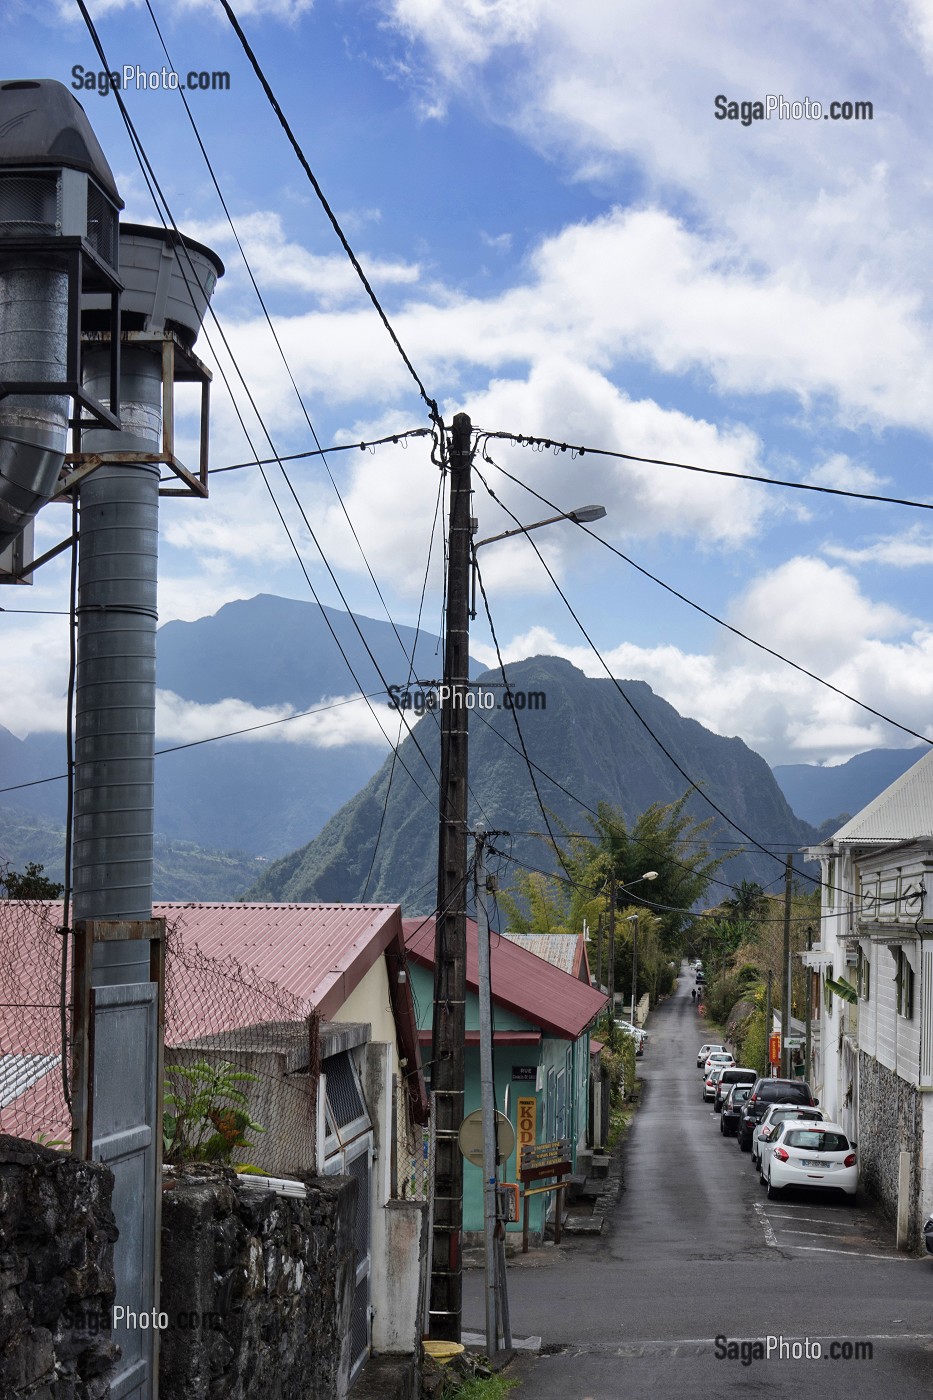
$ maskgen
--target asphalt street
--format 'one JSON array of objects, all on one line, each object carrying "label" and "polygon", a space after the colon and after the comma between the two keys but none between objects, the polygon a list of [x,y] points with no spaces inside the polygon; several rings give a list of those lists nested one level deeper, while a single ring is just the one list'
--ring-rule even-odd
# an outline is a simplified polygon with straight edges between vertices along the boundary
[{"label": "asphalt street", "polygon": [[[933,1257],[911,1258],[895,1251],[892,1228],[860,1195],[854,1203],[795,1192],[772,1202],[733,1139],[720,1134],[718,1116],[703,1102],[695,1055],[710,1033],[690,997],[692,976],[684,974],[673,996],[650,1015],[650,1049],[638,1063],[645,1088],[624,1152],[624,1191],[599,1238],[574,1237],[509,1262],[509,1296],[514,1336],[541,1335],[543,1352],[508,1369],[537,1400],[616,1400],[649,1391],[655,1397],[751,1395],[818,1397],[921,1397],[933,1393]],[[464,1328],[483,1331],[482,1270],[470,1270],[464,1276]]]}]

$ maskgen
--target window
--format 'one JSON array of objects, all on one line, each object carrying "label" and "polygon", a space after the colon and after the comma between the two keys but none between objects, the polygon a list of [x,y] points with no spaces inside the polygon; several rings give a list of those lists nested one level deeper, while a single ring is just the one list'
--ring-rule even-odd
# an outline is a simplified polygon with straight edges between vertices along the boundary
[{"label": "window", "polygon": [[912,1019],[913,1015],[914,995],[914,972],[903,949],[899,946],[896,950],[896,972],[895,976],[897,1013],[907,1019]]},{"label": "window", "polygon": [[856,984],[859,997],[867,1003],[870,998],[870,981],[871,967],[870,960],[860,945],[857,953],[856,976]]}]

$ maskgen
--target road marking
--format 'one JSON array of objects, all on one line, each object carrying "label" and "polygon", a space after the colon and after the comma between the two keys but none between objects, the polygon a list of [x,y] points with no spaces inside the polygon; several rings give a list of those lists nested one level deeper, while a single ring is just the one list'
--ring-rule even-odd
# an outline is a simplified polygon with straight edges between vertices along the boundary
[{"label": "road marking", "polygon": [[788,1218],[811,1223],[832,1224],[849,1224],[852,1222],[847,1218],[827,1219],[816,1217],[809,1217],[793,1212],[785,1212],[771,1211],[771,1218]]},{"label": "road marking", "polygon": [[756,1201],[754,1207],[762,1225],[766,1242],[771,1247],[778,1248],[779,1246],[772,1227],[761,1203]]},{"label": "road marking", "polygon": [[797,1230],[789,1229],[785,1227],[781,1227],[782,1231],[782,1235],[787,1234],[805,1235],[813,1237],[830,1238],[834,1239],[839,1237],[826,1232],[820,1232],[801,1230]]},{"label": "road marking", "polygon": [[912,1263],[925,1262],[921,1259],[915,1259],[899,1254],[877,1254],[851,1250],[830,1249],[825,1247],[801,1246],[789,1244],[787,1248],[801,1251],[831,1253],[846,1255],[859,1258],[883,1260],[897,1262],[907,1262]]}]

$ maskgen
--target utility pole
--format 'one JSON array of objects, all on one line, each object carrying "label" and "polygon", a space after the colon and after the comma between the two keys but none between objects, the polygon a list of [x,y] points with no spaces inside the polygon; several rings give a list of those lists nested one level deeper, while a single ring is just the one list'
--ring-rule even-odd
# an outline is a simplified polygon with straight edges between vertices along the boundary
[{"label": "utility pole", "polygon": [[[808,1083],[811,1079],[812,1029],[812,971],[808,963],[805,971],[806,983],[806,1007],[805,1076]],[[808,925],[806,932],[808,952],[812,950],[813,938],[813,932],[812,925]]]},{"label": "utility pole", "polygon": [[609,1043],[612,1048],[615,1044],[615,1011],[614,1000],[615,978],[615,927],[616,905],[616,877],[614,871],[610,877],[609,934],[609,942],[607,978],[609,998]]},{"label": "utility pole", "polygon": [[793,863],[793,853],[788,853],[786,858],[784,906],[783,947],[783,999],[782,1022],[782,1075],[786,1078],[790,1078],[791,1052],[787,1044],[791,1028],[792,979],[791,974],[791,940],[790,936]]},{"label": "utility pole", "polygon": [[633,1029],[636,1024],[637,949],[639,925],[639,916],[637,913],[630,917],[633,933],[632,980],[631,1009],[631,1022]]},{"label": "utility pole", "polygon": [[600,992],[602,989],[602,950],[603,928],[603,916],[601,912],[598,917],[597,932],[597,966],[596,970],[597,988]]},{"label": "utility pole", "polygon": [[766,986],[765,1027],[766,1054],[768,1058],[768,1072],[769,1076],[773,1074],[770,1057],[770,1040],[773,1016],[772,1008],[773,1004],[773,971],[769,968],[767,973]]},{"label": "utility pole", "polygon": [[483,1172],[486,1350],[487,1356],[492,1357],[499,1351],[498,1334],[499,1297],[505,1281],[499,1277],[496,1243],[498,1165],[498,1129],[495,1108],[489,931],[486,898],[486,880],[484,854],[486,836],[482,825],[477,825],[475,832],[475,882],[478,935],[478,980],[480,1039],[480,1062],[483,1139]]},{"label": "utility pole", "polygon": [[457,1139],[464,1114],[464,1061],[466,965],[468,718],[466,699],[469,676],[469,598],[472,530],[471,511],[472,425],[468,414],[460,413],[453,418],[449,458],[450,496],[444,673],[441,703],[439,838],[431,1081],[436,1133],[429,1329],[431,1339],[459,1342],[461,1334],[462,1272],[463,1160]]}]

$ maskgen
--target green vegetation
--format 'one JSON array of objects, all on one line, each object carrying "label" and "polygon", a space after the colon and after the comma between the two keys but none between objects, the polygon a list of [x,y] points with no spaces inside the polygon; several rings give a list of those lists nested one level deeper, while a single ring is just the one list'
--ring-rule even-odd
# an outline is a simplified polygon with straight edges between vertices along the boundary
[{"label": "green vegetation", "polygon": [[46,878],[43,873],[44,865],[29,861],[20,874],[8,866],[0,870],[0,898],[12,900],[54,900],[60,898],[63,893],[63,886]]},{"label": "green vegetation", "polygon": [[[713,856],[704,838],[710,823],[696,821],[684,812],[689,793],[673,803],[651,803],[630,826],[620,810],[602,802],[590,820],[593,836],[574,835],[565,829],[561,855],[564,875],[524,874],[510,891],[500,892],[499,900],[511,931],[530,933],[580,933],[586,926],[590,937],[589,958],[591,971],[607,986],[610,956],[614,961],[613,986],[625,1004],[631,1000],[633,970],[637,975],[636,1000],[648,993],[653,1003],[671,991],[676,973],[670,955],[679,951],[686,928],[693,922],[688,910],[705,895],[711,878],[726,857]],[[614,875],[617,893],[614,939],[609,936],[610,889]],[[649,883],[642,880],[647,871],[657,871],[657,878]]]},{"label": "green vegetation", "polygon": [[179,1164],[189,1160],[230,1164],[234,1154],[252,1146],[245,1136],[247,1131],[263,1133],[265,1129],[251,1119],[247,1111],[248,1099],[237,1084],[255,1081],[257,1076],[224,1061],[214,1065],[206,1061],[199,1061],[189,1066],[177,1065],[166,1066],[166,1074],[173,1077],[166,1081],[165,1104],[174,1108],[176,1112],[163,1114],[163,1136],[164,1158],[167,1163]]},{"label": "green vegetation", "polygon": [[521,1384],[518,1380],[509,1380],[498,1373],[487,1377],[475,1376],[465,1381],[461,1388],[451,1393],[450,1400],[501,1400],[508,1392]]},{"label": "green vegetation", "polygon": [[[767,978],[771,972],[773,1010],[780,1012],[782,1006],[784,906],[783,896],[768,896],[758,885],[741,882],[727,899],[696,924],[687,946],[688,956],[701,956],[708,979],[704,997],[708,1018],[726,1028],[738,1063],[767,1073],[769,1029],[766,1023]],[[793,978],[791,1015],[802,1019],[806,1013],[806,979],[808,974],[798,954],[818,937],[820,922],[820,890],[795,887],[792,893],[790,925]]]}]

